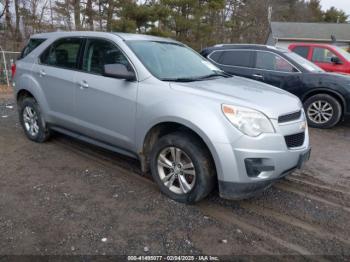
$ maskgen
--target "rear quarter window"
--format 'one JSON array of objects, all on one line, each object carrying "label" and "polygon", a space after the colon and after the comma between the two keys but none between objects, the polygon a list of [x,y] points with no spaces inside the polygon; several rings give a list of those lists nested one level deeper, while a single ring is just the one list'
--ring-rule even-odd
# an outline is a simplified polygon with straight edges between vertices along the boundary
[{"label": "rear quarter window", "polygon": [[211,60],[212,60],[219,63],[220,59],[222,55],[222,51],[215,51],[209,55]]},{"label": "rear quarter window", "polygon": [[20,58],[21,59],[25,57],[41,44],[47,39],[39,38],[33,38],[29,40],[27,44],[23,49],[21,53]]}]

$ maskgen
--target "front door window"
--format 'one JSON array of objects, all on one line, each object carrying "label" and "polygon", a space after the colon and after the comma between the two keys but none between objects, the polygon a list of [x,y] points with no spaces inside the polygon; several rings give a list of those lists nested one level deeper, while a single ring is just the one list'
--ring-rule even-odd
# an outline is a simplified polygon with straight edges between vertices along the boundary
[{"label": "front door window", "polygon": [[338,57],[333,52],[326,48],[316,47],[313,50],[312,60],[313,62],[322,63],[332,63],[332,57]]},{"label": "front door window", "polygon": [[88,40],[87,46],[84,54],[83,65],[82,69],[87,72],[102,75],[104,71],[104,65],[109,64],[122,64],[128,67],[130,67],[128,60],[116,45],[108,41],[99,39],[95,39],[91,40]]}]

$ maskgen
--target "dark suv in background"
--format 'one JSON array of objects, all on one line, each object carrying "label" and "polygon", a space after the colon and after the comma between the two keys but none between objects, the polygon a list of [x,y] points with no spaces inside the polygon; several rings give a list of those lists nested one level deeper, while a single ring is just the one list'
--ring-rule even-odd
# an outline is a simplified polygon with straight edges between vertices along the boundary
[{"label": "dark suv in background", "polygon": [[202,50],[201,54],[217,65],[221,69],[230,74],[249,78],[275,86],[288,91],[299,97],[303,103],[310,126],[320,128],[329,128],[334,126],[341,120],[350,115],[350,77],[343,75],[332,73],[327,73],[316,65],[291,51],[270,46],[258,45],[249,45],[245,44],[241,45],[227,44],[229,45],[218,45]]}]

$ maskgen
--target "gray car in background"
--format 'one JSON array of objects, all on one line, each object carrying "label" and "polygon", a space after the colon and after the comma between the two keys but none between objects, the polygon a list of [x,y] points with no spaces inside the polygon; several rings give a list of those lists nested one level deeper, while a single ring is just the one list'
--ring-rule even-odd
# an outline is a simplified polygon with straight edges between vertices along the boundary
[{"label": "gray car in background", "polygon": [[177,201],[187,203],[196,202],[206,197],[217,184],[221,197],[232,199],[247,198],[266,188],[295,169],[301,168],[310,155],[308,130],[302,105],[297,97],[280,89],[255,81],[228,75],[186,46],[170,39],[134,34],[91,32],[59,32],[33,35],[18,61],[14,84],[20,121],[28,138],[36,142],[45,142],[53,130],[102,147],[139,159],[143,172],[150,172],[164,194]]}]

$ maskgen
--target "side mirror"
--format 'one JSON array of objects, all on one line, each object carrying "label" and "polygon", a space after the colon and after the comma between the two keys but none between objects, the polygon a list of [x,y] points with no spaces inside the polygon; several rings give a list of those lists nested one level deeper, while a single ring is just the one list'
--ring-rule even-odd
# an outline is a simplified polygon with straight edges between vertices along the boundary
[{"label": "side mirror", "polygon": [[341,60],[337,57],[335,56],[334,55],[331,59],[331,62],[335,64],[342,64]]},{"label": "side mirror", "polygon": [[108,64],[104,65],[104,74],[105,76],[114,77],[120,79],[124,79],[130,81],[136,80],[136,76],[134,72],[135,71],[129,71],[127,67],[125,65],[121,64]]}]

